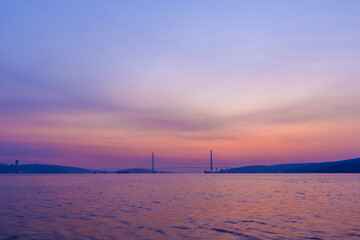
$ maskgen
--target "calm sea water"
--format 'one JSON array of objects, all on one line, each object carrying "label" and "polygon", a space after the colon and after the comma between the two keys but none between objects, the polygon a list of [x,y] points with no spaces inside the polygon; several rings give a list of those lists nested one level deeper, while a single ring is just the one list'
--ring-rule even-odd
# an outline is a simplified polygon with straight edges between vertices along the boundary
[{"label": "calm sea water", "polygon": [[232,175],[214,174],[145,174],[103,175],[99,174],[69,175],[10,175],[0,175],[0,239],[360,239],[360,174],[236,174]]}]

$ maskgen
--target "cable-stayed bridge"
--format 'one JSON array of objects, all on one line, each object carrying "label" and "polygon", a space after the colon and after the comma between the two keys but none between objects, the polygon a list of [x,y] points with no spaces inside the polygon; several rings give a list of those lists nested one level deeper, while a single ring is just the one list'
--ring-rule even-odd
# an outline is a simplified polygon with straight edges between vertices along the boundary
[{"label": "cable-stayed bridge", "polygon": [[[156,167],[155,169],[155,155],[154,151],[152,154],[151,163],[151,169],[150,169],[152,173],[156,173],[156,170],[170,170],[175,169],[173,170],[180,169],[201,169],[206,171],[203,172],[208,173],[214,173],[213,158],[213,153],[211,149],[210,151],[210,166],[166,166]],[[224,169],[233,168],[230,166],[216,166],[216,172],[217,170],[218,169]],[[205,169],[209,169],[209,171],[208,171]],[[145,160],[146,162],[149,160]]]}]

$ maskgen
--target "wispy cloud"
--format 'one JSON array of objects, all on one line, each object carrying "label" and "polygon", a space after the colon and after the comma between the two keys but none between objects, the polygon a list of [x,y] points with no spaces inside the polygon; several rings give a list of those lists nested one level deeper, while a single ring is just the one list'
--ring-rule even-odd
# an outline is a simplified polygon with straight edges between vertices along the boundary
[{"label": "wispy cloud", "polygon": [[[230,158],[261,160],[268,154],[268,162],[280,157],[294,157],[307,151],[314,153],[307,139],[317,139],[319,153],[328,154],[324,149],[339,146],[337,153],[353,152],[360,147],[356,138],[360,133],[356,127],[360,114],[359,81],[360,41],[358,3],[341,4],[335,1],[328,4],[325,12],[322,3],[313,2],[311,8],[300,5],[262,2],[265,7],[259,9],[257,3],[234,1],[231,5],[212,2],[204,8],[203,4],[188,4],[180,2],[150,4],[121,2],[111,4],[100,2],[88,3],[85,10],[81,3],[69,2],[60,4],[46,1],[37,4],[2,1],[1,5],[0,48],[0,146],[4,158],[19,155],[28,158],[70,159],[82,165],[105,157],[115,163],[118,158],[129,164],[140,155],[156,149],[171,158],[172,154],[191,159],[188,154],[215,146]],[[290,14],[278,15],[279,8]],[[342,142],[353,142],[346,147]]]}]

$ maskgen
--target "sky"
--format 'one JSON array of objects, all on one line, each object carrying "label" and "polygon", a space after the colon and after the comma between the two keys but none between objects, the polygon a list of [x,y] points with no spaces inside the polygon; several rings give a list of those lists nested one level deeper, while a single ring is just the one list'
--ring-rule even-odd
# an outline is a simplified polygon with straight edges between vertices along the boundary
[{"label": "sky", "polygon": [[243,1],[55,1],[0,1],[0,162],[11,163],[17,158],[22,163],[54,164],[90,168],[117,168],[150,167],[151,153],[155,151],[156,167],[201,167],[209,165],[209,150],[213,149],[214,167],[235,167],[256,164],[268,164],[298,162],[320,162],[360,157],[360,1],[353,0]]}]

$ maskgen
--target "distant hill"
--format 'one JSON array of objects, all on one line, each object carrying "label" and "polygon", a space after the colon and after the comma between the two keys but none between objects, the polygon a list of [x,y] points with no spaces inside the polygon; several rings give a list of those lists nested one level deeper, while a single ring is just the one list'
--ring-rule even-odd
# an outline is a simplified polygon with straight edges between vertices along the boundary
[{"label": "distant hill", "polygon": [[237,168],[233,168],[226,170],[220,170],[219,173],[360,173],[360,158],[356,158],[354,159],[330,162],[314,163],[276,164],[278,165],[257,165],[241,167]]},{"label": "distant hill", "polygon": [[[56,165],[33,164],[14,165],[14,164],[7,165],[9,164],[0,164],[0,173],[114,173],[118,172],[121,173],[143,173],[145,174],[152,173],[151,170],[147,169],[140,168],[126,169],[122,169],[117,171],[95,170],[88,170],[88,169],[72,167]],[[171,172],[159,171],[156,170],[156,173],[169,173]]]},{"label": "distant hill", "polygon": [[63,166],[55,165],[32,164],[14,165],[8,165],[2,164],[4,165],[0,165],[0,173],[92,173],[93,171],[81,168]]}]

